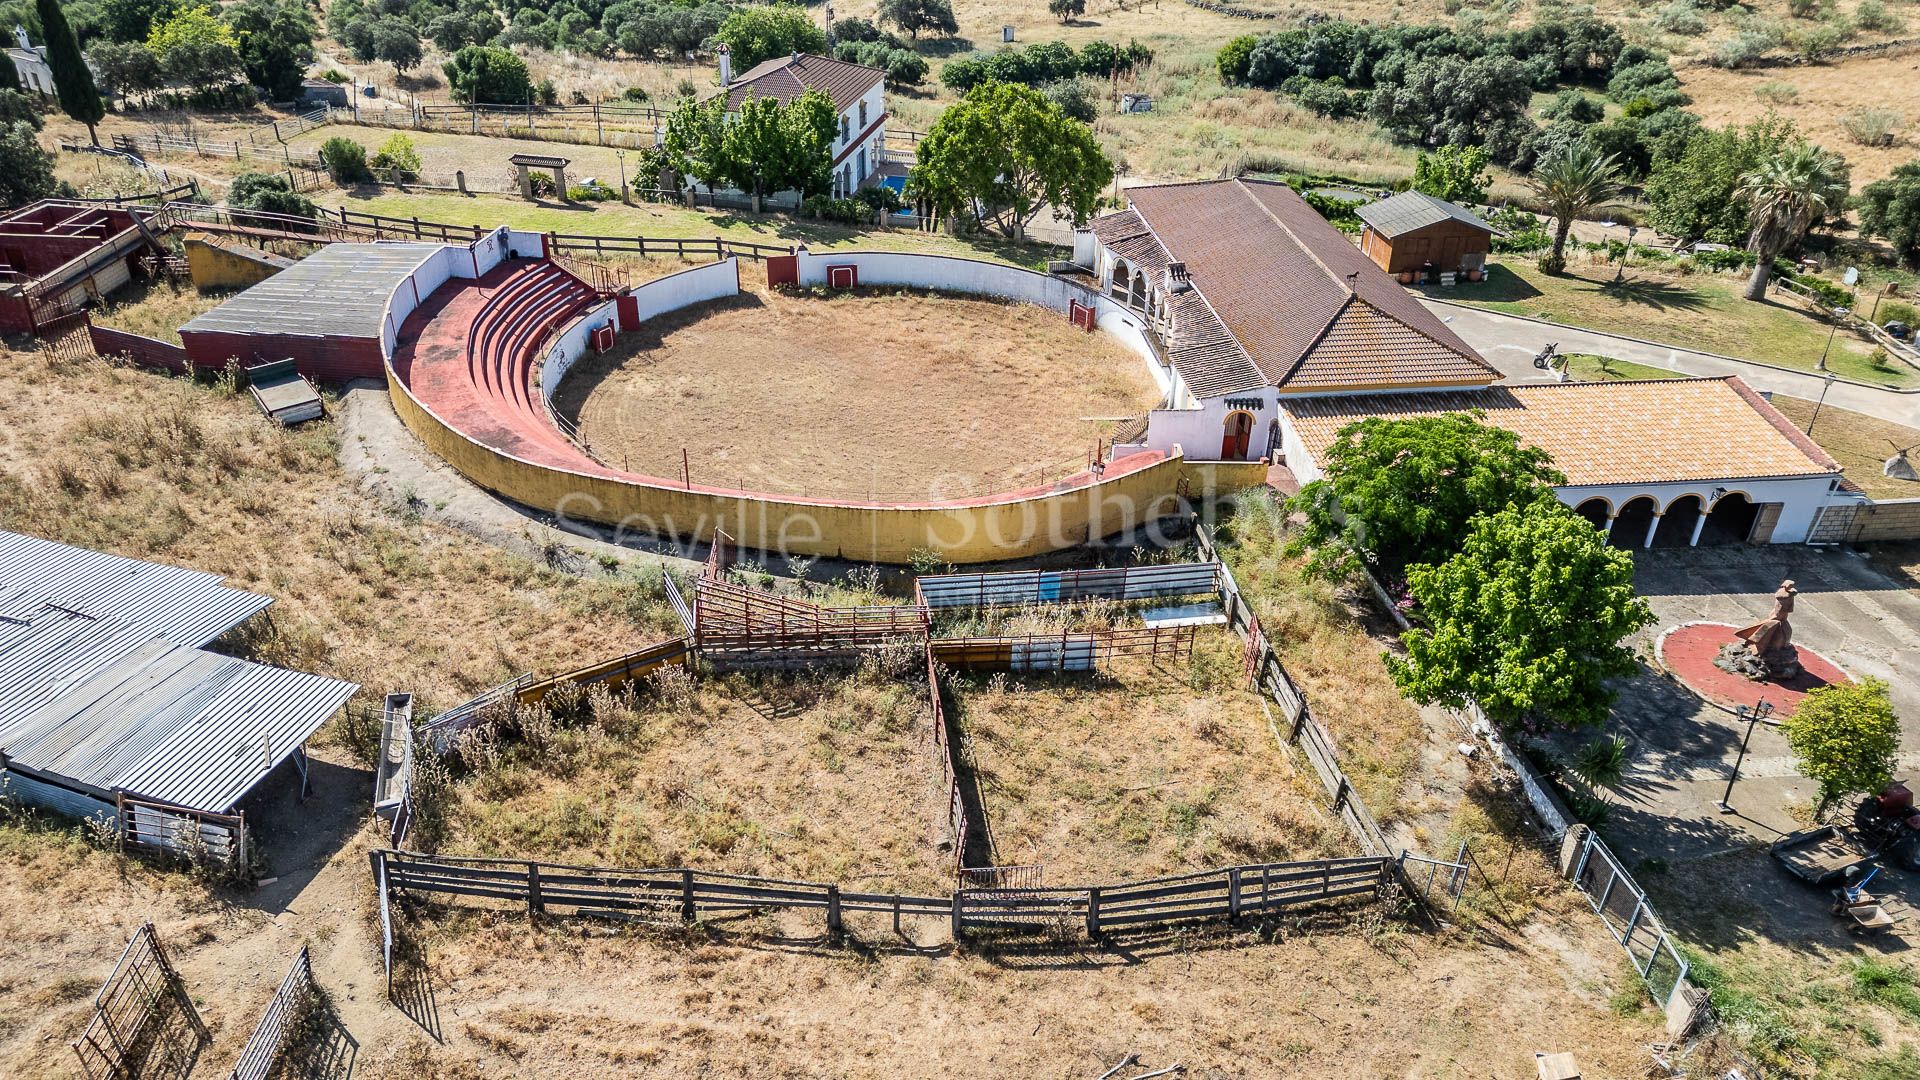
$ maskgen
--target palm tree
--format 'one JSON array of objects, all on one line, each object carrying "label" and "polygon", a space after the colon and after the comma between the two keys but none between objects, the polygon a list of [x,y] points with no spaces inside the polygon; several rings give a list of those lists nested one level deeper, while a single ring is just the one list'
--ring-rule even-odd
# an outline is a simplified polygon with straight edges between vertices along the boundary
[{"label": "palm tree", "polygon": [[1753,229],[1748,246],[1756,256],[1756,265],[1743,296],[1752,301],[1763,300],[1776,255],[1799,241],[1814,224],[1843,207],[1850,189],[1850,170],[1843,159],[1801,139],[1767,157],[1742,179],[1736,193],[1751,204],[1750,219]]},{"label": "palm tree", "polygon": [[1536,166],[1530,183],[1547,211],[1556,220],[1554,240],[1550,252],[1541,267],[1550,273],[1562,273],[1565,265],[1564,249],[1574,219],[1617,195],[1622,187],[1616,155],[1604,155],[1582,140],[1553,151]]}]

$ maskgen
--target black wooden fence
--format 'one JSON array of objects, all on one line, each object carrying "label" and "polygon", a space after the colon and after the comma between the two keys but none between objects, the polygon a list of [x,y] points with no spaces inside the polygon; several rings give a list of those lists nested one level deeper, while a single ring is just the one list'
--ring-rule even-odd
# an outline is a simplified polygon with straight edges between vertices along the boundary
[{"label": "black wooden fence", "polygon": [[371,853],[373,876],[385,911],[389,891],[438,894],[523,904],[530,914],[598,915],[643,921],[692,923],[703,917],[783,910],[818,910],[830,935],[841,933],[846,913],[890,914],[896,928],[904,915],[947,919],[956,941],[980,931],[1083,929],[1089,937],[1192,920],[1233,919],[1354,897],[1377,897],[1395,875],[1395,861],[1377,856],[1244,865],[1121,884],[1027,889],[961,889],[945,897],[846,891],[836,884],[772,879],[688,869],[626,869],[378,850]]}]

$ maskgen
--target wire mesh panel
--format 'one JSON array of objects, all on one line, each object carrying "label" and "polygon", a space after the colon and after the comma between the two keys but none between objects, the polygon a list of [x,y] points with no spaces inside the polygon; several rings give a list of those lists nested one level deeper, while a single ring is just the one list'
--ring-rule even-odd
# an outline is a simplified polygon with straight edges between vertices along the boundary
[{"label": "wire mesh panel", "polygon": [[1688,965],[1641,890],[1608,847],[1593,832],[1588,832],[1576,865],[1574,880],[1609,930],[1626,951],[1657,1001],[1667,1008],[1686,989]]}]

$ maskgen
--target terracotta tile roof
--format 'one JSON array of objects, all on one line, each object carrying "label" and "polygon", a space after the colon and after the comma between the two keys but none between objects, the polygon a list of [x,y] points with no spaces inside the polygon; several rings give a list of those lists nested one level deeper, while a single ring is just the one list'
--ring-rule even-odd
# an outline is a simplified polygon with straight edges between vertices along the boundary
[{"label": "terracotta tile roof", "polygon": [[738,76],[726,91],[728,110],[738,110],[750,92],[757,97],[772,97],[785,104],[801,96],[807,89],[817,89],[827,94],[838,111],[854,104],[876,84],[884,80],[885,70],[810,54],[799,54],[768,59]]},{"label": "terracotta tile roof", "polygon": [[1281,402],[1307,451],[1318,461],[1345,425],[1370,416],[1400,419],[1482,409],[1486,422],[1514,431],[1524,443],[1547,451],[1572,485],[1623,484],[1812,476],[1839,473],[1840,467],[1735,375],[1720,378],[1598,383],[1541,383],[1467,390],[1316,397]]},{"label": "terracotta tile roof", "polygon": [[[1270,385],[1266,377],[1247,355],[1201,294],[1191,289],[1171,295],[1168,307],[1169,330],[1164,336],[1167,357],[1194,395],[1204,398],[1251,391]],[[1097,219],[1090,225],[1097,239],[1116,256],[1143,270],[1156,285],[1172,258],[1138,214],[1129,209]]]},{"label": "terracotta tile roof", "polygon": [[[1150,230],[1166,257],[1184,261],[1206,310],[1184,304],[1196,321],[1216,320],[1239,348],[1220,349],[1213,326],[1188,326],[1186,335],[1206,344],[1186,357],[1177,346],[1183,330],[1177,323],[1168,355],[1197,397],[1266,386],[1321,391],[1342,387],[1484,385],[1503,377],[1285,185],[1251,180],[1224,180],[1130,188],[1131,214]],[[1095,234],[1127,235],[1130,222],[1100,219]],[[1248,364],[1259,377],[1249,384]]]}]

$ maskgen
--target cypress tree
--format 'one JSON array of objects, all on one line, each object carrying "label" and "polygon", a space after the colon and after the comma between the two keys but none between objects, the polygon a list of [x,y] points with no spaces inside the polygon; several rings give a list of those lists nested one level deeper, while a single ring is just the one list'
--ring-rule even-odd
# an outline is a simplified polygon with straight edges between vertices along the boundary
[{"label": "cypress tree", "polygon": [[11,58],[5,47],[0,47],[0,90],[21,90],[21,78]]},{"label": "cypress tree", "polygon": [[99,145],[96,126],[106,113],[89,68],[84,61],[78,43],[58,0],[36,0],[36,6],[47,42],[48,58],[60,107],[69,117],[87,125],[93,145]]}]

